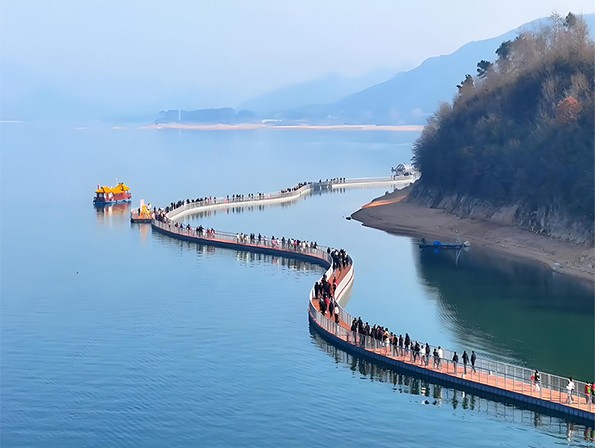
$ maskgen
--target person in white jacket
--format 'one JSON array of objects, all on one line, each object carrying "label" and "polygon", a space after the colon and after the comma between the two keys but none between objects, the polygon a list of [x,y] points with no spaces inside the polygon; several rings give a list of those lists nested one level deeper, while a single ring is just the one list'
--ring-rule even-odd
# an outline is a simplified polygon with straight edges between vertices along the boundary
[{"label": "person in white jacket", "polygon": [[575,386],[575,385],[571,376],[568,381],[568,383],[566,387],[567,393],[567,403],[573,403],[572,393],[573,393]]}]

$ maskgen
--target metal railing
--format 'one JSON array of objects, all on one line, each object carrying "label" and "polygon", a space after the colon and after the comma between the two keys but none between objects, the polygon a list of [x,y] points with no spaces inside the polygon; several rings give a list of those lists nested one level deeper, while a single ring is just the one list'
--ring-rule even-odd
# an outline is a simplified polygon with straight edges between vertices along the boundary
[{"label": "metal railing", "polygon": [[369,178],[354,178],[346,179],[341,182],[332,182],[333,185],[336,186],[356,184],[375,183],[393,183],[408,182],[412,182],[416,181],[420,177],[419,173],[415,172],[412,174],[407,176],[403,175],[394,175],[389,177]]},{"label": "metal railing", "polygon": [[446,405],[469,412],[480,412],[499,419],[503,419],[510,423],[515,423],[527,425],[533,429],[566,437],[568,442],[571,442],[573,437],[581,437],[585,429],[576,426],[571,422],[551,415],[547,416],[532,409],[514,406],[510,406],[503,402],[464,392],[433,382],[427,378],[421,378],[408,373],[386,367],[381,367],[373,362],[340,349],[317,334],[313,333],[314,340],[320,349],[336,362],[344,365],[357,372],[363,376],[398,388],[399,392],[424,397],[429,400],[422,403],[437,406]]},{"label": "metal railing", "polygon": [[413,182],[420,177],[416,174],[409,176],[396,176],[380,178],[329,179],[323,180],[316,182],[309,182],[295,190],[291,189],[283,192],[269,193],[261,193],[220,198],[212,198],[199,201],[190,201],[168,212],[166,216],[170,219],[174,219],[180,215],[190,211],[196,212],[200,209],[208,210],[208,209],[232,206],[241,206],[261,204],[273,201],[290,201],[296,199],[305,194],[317,189],[335,186],[343,186],[356,185],[370,183],[390,183]]},{"label": "metal railing", "polygon": [[[345,328],[332,319],[322,315],[312,303],[316,299],[312,288],[309,298],[309,313],[318,325],[328,332],[353,345],[357,345],[366,350],[411,364],[416,363],[421,367],[436,369],[448,374],[462,377],[478,383],[484,384],[553,402],[564,404],[591,412],[595,411],[595,394],[586,395],[585,390],[586,382],[574,380],[574,389],[568,390],[569,379],[545,372],[539,372],[540,380],[535,382],[534,370],[519,366],[492,360],[479,356],[474,365],[462,363],[462,354],[459,352],[459,363],[452,363],[454,351],[443,349],[443,356],[436,360],[432,353],[427,358],[423,352],[418,359],[413,360],[412,349],[406,350],[370,336],[365,336]],[[317,188],[323,188],[334,185],[344,185],[362,183],[405,181],[416,181],[418,175],[402,177],[349,179],[333,179],[307,183],[299,188],[285,192],[251,195],[228,198],[213,198],[208,200],[189,202],[168,212],[165,221],[153,220],[153,225],[169,232],[186,238],[207,239],[237,244],[239,248],[246,247],[274,249],[280,252],[290,252],[312,256],[323,260],[331,266],[326,273],[328,279],[333,275],[332,260],[325,246],[312,247],[309,242],[298,245],[284,244],[278,239],[263,238],[259,241],[244,234],[216,231],[212,233],[204,229],[202,233],[196,228],[176,224],[173,219],[186,211],[200,209],[207,209],[217,206],[249,205],[281,200],[286,201],[292,200]],[[341,297],[335,297],[339,307],[339,321],[350,325],[354,318],[340,306]]]},{"label": "metal railing", "polygon": [[[594,394],[586,395],[585,390],[586,382],[574,380],[574,390],[567,390],[569,379],[545,372],[539,372],[540,379],[537,383],[534,379],[534,370],[481,357],[477,358],[473,367],[469,362],[466,366],[462,361],[462,354],[458,352],[459,361],[456,365],[452,361],[454,351],[447,349],[443,349],[443,357],[435,359],[432,353],[436,346],[432,346],[430,355],[426,358],[423,348],[418,358],[414,362],[412,349],[401,348],[392,344],[388,341],[379,340],[371,336],[363,335],[345,328],[330,318],[322,315],[313,304],[314,294],[313,289],[310,294],[309,312],[317,324],[325,330],[350,344],[355,345],[374,353],[421,367],[440,371],[447,374],[461,377],[479,383],[537,398],[574,407],[591,412],[595,412],[595,398]],[[354,318],[339,305],[341,321],[350,325]]]},{"label": "metal railing", "polygon": [[235,244],[238,244],[238,249],[248,246],[254,248],[264,248],[286,252],[306,255],[321,259],[329,264],[333,264],[330,255],[327,253],[328,247],[319,245],[312,247],[312,242],[302,242],[298,245],[294,244],[289,244],[286,239],[285,245],[279,238],[272,239],[263,236],[259,242],[258,238],[250,239],[249,235],[241,233],[234,233],[216,230],[212,233],[210,229],[205,229],[201,232],[195,227],[189,227],[180,225],[176,226],[176,222],[171,220],[165,221],[153,220],[153,225],[174,234],[187,238],[194,238],[203,240],[210,240]]},{"label": "metal railing", "polygon": [[283,199],[288,200],[294,199],[310,191],[312,184],[307,184],[297,189],[285,192],[237,196],[229,198],[215,198],[199,201],[192,201],[184,204],[168,212],[166,216],[170,219],[174,219],[179,215],[190,210],[215,208],[217,206],[223,206],[246,205],[262,203]]}]

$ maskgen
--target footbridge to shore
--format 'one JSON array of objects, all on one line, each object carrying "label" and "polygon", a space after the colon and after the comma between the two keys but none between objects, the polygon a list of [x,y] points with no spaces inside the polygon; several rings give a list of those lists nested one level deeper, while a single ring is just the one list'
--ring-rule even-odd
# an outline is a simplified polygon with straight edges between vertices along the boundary
[{"label": "footbridge to shore", "polygon": [[475,369],[451,363],[453,352],[445,348],[440,364],[435,364],[433,355],[429,360],[423,355],[414,360],[410,351],[402,350],[386,342],[351,331],[351,324],[354,318],[341,305],[354,280],[353,262],[343,267],[333,266],[329,248],[305,243],[297,244],[282,243],[278,240],[248,238],[243,235],[218,231],[208,232],[181,225],[177,220],[187,215],[215,209],[280,203],[294,201],[317,190],[349,187],[382,186],[406,187],[416,180],[416,176],[391,178],[361,179],[336,179],[305,183],[294,189],[277,193],[237,198],[233,200],[222,198],[186,203],[151,220],[153,230],[174,238],[199,244],[280,256],[314,263],[326,269],[326,278],[336,280],[335,299],[339,305],[339,318],[338,323],[328,313],[322,314],[313,287],[308,294],[308,318],[312,329],[328,342],[346,352],[379,365],[425,379],[434,383],[473,393],[479,396],[515,405],[519,407],[566,419],[591,427],[595,426],[595,403],[584,393],[586,382],[575,381],[575,390],[567,390],[568,379],[550,373],[540,372],[541,380],[537,386],[532,378],[533,370],[480,357],[475,364]]},{"label": "footbridge to shore", "polygon": [[212,210],[259,205],[269,205],[293,202],[313,193],[326,190],[330,191],[341,188],[359,188],[384,187],[403,188],[412,184],[420,177],[416,174],[409,176],[399,176],[376,178],[338,179],[330,179],[304,183],[298,187],[274,193],[262,193],[240,197],[224,197],[198,201],[188,201],[183,205],[167,212],[166,216],[170,220],[176,220],[188,215]]}]

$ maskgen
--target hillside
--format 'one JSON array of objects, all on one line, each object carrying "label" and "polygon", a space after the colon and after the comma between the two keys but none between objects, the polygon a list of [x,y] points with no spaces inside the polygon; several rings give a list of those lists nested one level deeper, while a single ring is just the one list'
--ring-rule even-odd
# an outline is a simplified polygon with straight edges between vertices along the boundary
[{"label": "hillside", "polygon": [[382,68],[356,77],[347,77],[337,73],[330,73],[315,79],[291,85],[268,92],[246,101],[240,104],[239,108],[253,111],[264,117],[273,117],[281,111],[290,110],[311,103],[333,103],[351,94],[388,79],[395,74],[392,70]]},{"label": "hillside", "polygon": [[[374,124],[381,125],[424,124],[442,102],[451,100],[457,93],[456,85],[461,81],[461,73],[475,73],[477,61],[493,59],[502,41],[515,39],[519,34],[539,29],[549,19],[537,19],[497,37],[468,43],[453,53],[430,58],[414,69],[400,73],[382,83],[374,84],[374,79],[381,79],[388,74],[382,70],[350,79],[337,74],[330,74],[317,79],[292,85],[267,93],[241,104],[239,108],[254,111],[253,119],[272,118],[282,120],[284,124],[300,123],[319,124]],[[595,28],[595,14],[588,14],[583,17],[592,33]],[[342,95],[363,85],[363,89],[338,99]]]},{"label": "hillside", "polygon": [[492,56],[501,41],[516,35],[516,30],[499,37],[467,44],[452,54],[429,58],[413,70],[400,73],[391,79],[346,97],[326,109],[324,115],[334,117],[338,122],[386,124],[424,124],[429,116],[442,101],[449,100],[456,94],[456,85],[459,81],[461,71],[468,71],[475,66],[477,61]]},{"label": "hillside", "polygon": [[[482,41],[470,42],[452,54],[429,58],[419,66],[411,70],[399,73],[386,81],[375,84],[373,82],[361,87],[361,81],[372,81],[372,76],[363,77],[350,82],[336,74],[327,75],[321,78],[270,92],[252,100],[242,103],[241,107],[254,111],[261,118],[274,118],[282,120],[287,123],[338,124],[423,124],[440,103],[451,99],[456,93],[456,85],[460,80],[460,73],[474,69],[478,60],[490,58],[503,40],[516,37],[519,30],[513,30],[503,35]],[[162,123],[163,113],[157,121]]]},{"label": "hillside", "polygon": [[[475,73],[477,61],[493,59],[496,50],[503,41],[513,39],[523,32],[530,32],[542,26],[549,19],[538,19],[494,38],[468,43],[453,53],[430,58],[414,69],[400,73],[388,80],[350,95],[332,104],[324,104],[319,100],[316,104],[306,105],[284,112],[281,117],[290,120],[333,123],[393,125],[406,124],[425,124],[428,118],[443,101],[450,101],[457,93],[456,85],[460,82],[461,73]],[[595,13],[583,16],[592,31],[595,27]]]},{"label": "hillside", "polygon": [[595,45],[589,34],[588,26],[582,18],[569,14],[565,19],[553,18],[548,25],[503,42],[498,48],[496,61],[477,61],[477,76],[460,73],[457,95],[451,104],[444,103],[431,118],[414,148],[414,164],[422,173],[422,179],[414,188],[412,198],[433,207],[444,208],[460,216],[476,217],[518,225],[531,231],[578,242],[594,243],[594,178],[595,118],[594,113]]}]

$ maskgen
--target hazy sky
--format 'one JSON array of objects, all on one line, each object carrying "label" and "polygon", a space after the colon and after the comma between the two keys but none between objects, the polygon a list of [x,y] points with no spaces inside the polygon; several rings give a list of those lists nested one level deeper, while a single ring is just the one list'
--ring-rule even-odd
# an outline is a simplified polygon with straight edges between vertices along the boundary
[{"label": "hazy sky", "polygon": [[154,86],[162,89],[179,87],[210,91],[215,100],[238,102],[259,93],[296,82],[311,79],[332,71],[355,76],[380,67],[387,67],[397,71],[414,67],[429,57],[452,52],[469,41],[495,37],[534,19],[547,16],[556,11],[563,15],[570,11],[577,13],[595,13],[595,2],[591,0],[501,0],[497,1],[443,0],[374,0],[360,1],[340,0],[254,1],[244,0],[91,1],[79,0],[0,0],[0,39],[3,76],[7,78],[14,66],[51,79],[64,79],[73,81],[104,79],[124,85]]}]

